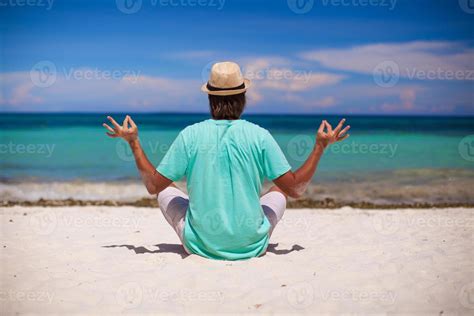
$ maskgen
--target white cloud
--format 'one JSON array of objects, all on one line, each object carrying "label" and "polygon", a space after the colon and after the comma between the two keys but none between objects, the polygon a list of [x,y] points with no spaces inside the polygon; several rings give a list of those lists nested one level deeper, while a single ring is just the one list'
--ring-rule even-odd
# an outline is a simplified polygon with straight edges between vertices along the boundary
[{"label": "white cloud", "polygon": [[313,104],[310,103],[310,106],[324,108],[335,106],[337,103],[335,97],[331,96],[327,96],[319,100],[315,100]]},{"label": "white cloud", "polygon": [[85,73],[90,73],[90,69],[85,68],[76,71],[75,75],[71,76],[62,71],[57,72],[56,80],[48,87],[38,87],[31,81],[30,72],[0,73],[0,81],[3,87],[0,104],[14,110],[44,110],[44,106],[53,107],[60,106],[65,109],[74,107],[83,110],[96,110],[97,105],[108,105],[113,109],[131,108],[138,111],[143,110],[179,110],[178,106],[195,103],[200,93],[200,82],[195,80],[175,79],[164,77],[157,77],[134,74],[127,74],[119,78],[112,79],[103,75],[84,76]]},{"label": "white cloud", "polygon": [[[90,110],[97,110],[97,104],[104,108],[107,104],[112,109],[121,110],[125,108],[138,111],[147,110],[179,111],[184,104],[187,110],[200,109],[199,105],[202,97],[200,89],[201,84],[198,80],[184,79],[176,79],[165,77],[143,75],[139,72],[129,71],[109,71],[87,67],[62,69],[58,67],[55,71],[54,83],[46,87],[40,87],[34,84],[29,72],[4,73],[0,75],[3,87],[0,104],[7,107],[11,110],[44,110],[48,108],[56,108]],[[254,106],[268,101],[286,97],[292,93],[300,93],[310,91],[319,87],[337,84],[342,80],[343,76],[327,73],[315,72],[304,69],[298,69],[291,65],[292,61],[279,57],[267,57],[246,60],[242,65],[244,75],[252,80],[252,87],[248,91],[249,105]],[[327,106],[332,102],[328,99],[312,105]],[[306,105],[302,96],[299,105]]]},{"label": "white cloud", "polygon": [[[367,45],[343,49],[320,50],[303,53],[303,59],[274,56],[256,56],[237,59],[242,67],[243,74],[251,79],[253,84],[247,93],[249,106],[259,111],[282,112],[347,111],[351,113],[381,112],[400,113],[416,113],[468,111],[472,114],[472,93],[468,90],[472,82],[457,82],[455,87],[444,82],[401,81],[391,88],[383,88],[375,84],[373,78],[344,80],[351,74],[333,73],[329,70],[320,71],[314,60],[328,68],[372,75],[373,69],[381,60],[394,59],[400,66],[403,76],[408,76],[403,68],[417,66],[416,70],[428,70],[436,66],[454,70],[472,67],[473,50],[460,43],[438,42],[410,42],[412,43]],[[151,76],[135,72],[119,72],[119,77],[109,78],[106,71],[86,67],[74,69],[57,69],[56,81],[50,87],[42,88],[34,85],[29,72],[13,72],[0,74],[0,104],[2,110],[19,111],[68,110],[79,111],[207,111],[206,97],[200,90],[201,80],[172,78],[164,76]],[[193,51],[185,54],[188,58],[204,56],[213,52]]]},{"label": "white cloud", "polygon": [[[474,60],[474,50],[462,43],[457,42],[439,41],[427,42],[429,41],[413,41],[415,42],[397,43],[387,43],[364,45],[338,49],[324,49],[305,52],[299,55],[304,59],[310,61],[315,61],[326,67],[335,69],[367,74],[372,74],[377,65],[385,61],[394,61],[399,67],[401,76],[407,78],[416,79],[462,80],[474,80],[473,64]],[[453,72],[453,78],[450,79],[448,72]]]},{"label": "white cloud", "polygon": [[24,73],[20,72],[13,72],[8,74],[0,74],[0,84],[2,88],[0,100],[0,104],[7,105],[16,106],[22,104],[38,104],[42,102],[42,97],[33,95],[31,91],[36,87],[31,80],[24,80],[29,78]]},{"label": "white cloud", "polygon": [[276,93],[287,97],[291,93],[298,93],[305,92],[316,89],[320,87],[333,85],[337,84],[343,80],[345,76],[334,74],[314,71],[306,69],[297,69],[290,60],[278,57],[262,57],[254,59],[247,59],[243,64],[243,75],[252,81],[252,88],[250,94],[256,102],[262,102],[274,98]]},{"label": "white cloud", "polygon": [[415,109],[416,91],[416,89],[406,89],[401,91],[400,96],[400,103],[396,104],[389,103],[385,103],[381,105],[381,110],[385,112],[391,112],[410,111]]},{"label": "white cloud", "polygon": [[336,98],[333,96],[329,96],[323,97],[319,99],[315,99],[301,96],[296,94],[288,94],[284,96],[284,100],[288,102],[289,105],[293,106],[297,106],[305,108],[310,109],[320,108],[321,109],[333,107],[337,104]]}]

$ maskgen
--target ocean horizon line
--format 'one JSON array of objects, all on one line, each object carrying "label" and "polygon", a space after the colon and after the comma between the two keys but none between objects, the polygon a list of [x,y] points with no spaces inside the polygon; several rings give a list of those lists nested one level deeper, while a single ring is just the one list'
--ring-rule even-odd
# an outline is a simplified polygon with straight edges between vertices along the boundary
[{"label": "ocean horizon line", "polygon": [[[346,113],[286,113],[266,113],[252,112],[250,113],[244,113],[242,117],[251,116],[259,116],[280,117],[284,116],[299,117],[319,117],[323,116],[330,117],[362,117],[385,118],[405,118],[409,117],[418,118],[474,118],[474,114],[458,114],[460,115],[454,114],[447,115],[439,114],[424,114],[420,113],[402,114],[377,114],[369,113],[365,114],[361,113],[354,113],[350,114]],[[126,111],[52,111],[30,112],[20,112],[6,111],[4,112],[0,111],[0,115],[113,115],[117,114],[122,115],[126,114],[131,115],[142,115],[146,114],[157,115],[195,115],[210,116],[210,112],[187,112],[159,111],[138,112]]]}]

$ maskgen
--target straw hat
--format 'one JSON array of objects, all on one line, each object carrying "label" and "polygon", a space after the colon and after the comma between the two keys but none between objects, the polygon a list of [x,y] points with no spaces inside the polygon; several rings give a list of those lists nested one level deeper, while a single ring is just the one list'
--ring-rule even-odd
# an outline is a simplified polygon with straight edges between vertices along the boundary
[{"label": "straw hat", "polygon": [[214,64],[211,69],[209,81],[201,87],[202,91],[212,95],[225,96],[239,94],[245,92],[249,88],[250,84],[250,80],[243,78],[239,65],[233,62],[220,62]]}]

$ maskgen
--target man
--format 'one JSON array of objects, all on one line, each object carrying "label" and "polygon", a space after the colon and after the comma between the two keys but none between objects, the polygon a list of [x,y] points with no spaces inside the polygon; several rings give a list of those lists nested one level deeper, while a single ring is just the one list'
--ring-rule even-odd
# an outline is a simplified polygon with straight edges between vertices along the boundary
[{"label": "man", "polygon": [[[150,194],[158,194],[159,205],[167,221],[175,230],[188,253],[214,259],[233,260],[245,259],[261,255],[266,251],[271,233],[285,212],[287,196],[298,198],[304,193],[314,174],[323,151],[332,143],[346,139],[349,126],[343,128],[343,119],[334,130],[326,120],[321,123],[314,148],[305,163],[294,173],[280,148],[267,130],[240,118],[246,103],[245,93],[251,82],[243,78],[239,66],[231,61],[213,64],[208,82],[201,89],[208,94],[212,118],[185,128],[177,137],[157,169],[150,163],[139,143],[137,126],[128,114],[120,126],[113,118],[108,117],[114,128],[104,124],[110,137],[121,137],[129,143],[145,186]],[[189,197],[172,184],[186,176]],[[264,178],[274,181],[275,186],[260,198]]]}]

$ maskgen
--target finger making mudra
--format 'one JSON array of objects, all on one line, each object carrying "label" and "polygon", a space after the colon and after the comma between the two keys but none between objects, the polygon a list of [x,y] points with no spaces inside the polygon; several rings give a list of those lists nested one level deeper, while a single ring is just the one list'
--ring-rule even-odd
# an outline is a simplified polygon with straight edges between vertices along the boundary
[{"label": "finger making mudra", "polygon": [[317,135],[317,143],[319,142],[324,149],[329,145],[336,142],[342,141],[348,138],[351,135],[347,134],[347,133],[351,126],[347,126],[344,128],[345,119],[342,119],[334,130],[333,130],[331,125],[325,120],[323,120],[318,130]]},{"label": "finger making mudra", "polygon": [[119,137],[129,142],[138,139],[138,129],[135,123],[128,114],[123,121],[122,125],[120,125],[109,115],[107,118],[113,126],[113,128],[105,123],[103,125],[109,132],[106,133],[108,136],[114,138]]}]

